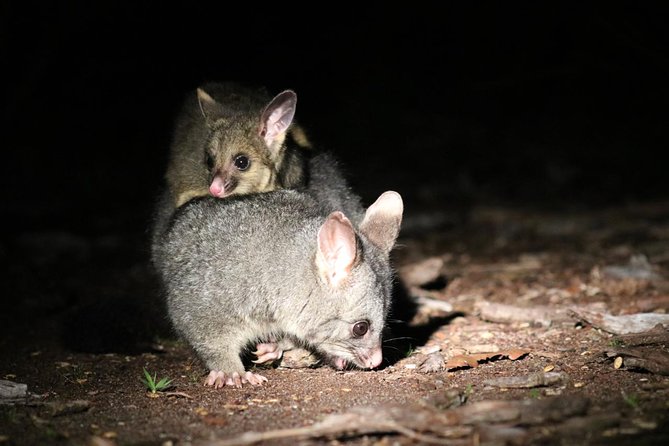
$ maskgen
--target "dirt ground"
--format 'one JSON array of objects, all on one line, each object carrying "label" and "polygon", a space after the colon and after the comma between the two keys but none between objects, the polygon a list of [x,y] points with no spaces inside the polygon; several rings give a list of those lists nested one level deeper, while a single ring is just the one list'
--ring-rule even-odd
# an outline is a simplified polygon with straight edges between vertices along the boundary
[{"label": "dirt ground", "polygon": [[[636,203],[623,206],[585,210],[550,210],[497,206],[452,210],[408,207],[394,259],[397,275],[396,306],[390,319],[383,367],[374,371],[337,371],[328,367],[308,367],[298,360],[260,371],[269,379],[263,387],[213,389],[202,386],[207,371],[187,346],[172,336],[155,291],[155,281],[146,263],[145,234],[111,230],[92,234],[57,231],[26,232],[4,243],[1,252],[6,286],[0,343],[0,379],[5,380],[0,405],[0,445],[66,445],[310,444],[393,445],[426,444],[485,445],[518,444],[657,445],[669,442],[669,334],[665,317],[669,302],[669,203]],[[170,388],[152,395],[141,381],[143,370],[173,380]],[[641,331],[644,335],[624,334],[626,329]],[[653,329],[658,317],[665,325]],[[615,321],[610,315],[629,317]]]}]

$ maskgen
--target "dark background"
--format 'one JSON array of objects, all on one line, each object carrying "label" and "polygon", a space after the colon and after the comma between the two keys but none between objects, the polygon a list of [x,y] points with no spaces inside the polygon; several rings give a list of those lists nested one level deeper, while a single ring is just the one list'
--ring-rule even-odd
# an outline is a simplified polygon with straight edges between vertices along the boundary
[{"label": "dark background", "polygon": [[669,198],[666,170],[669,57],[666,10],[645,2],[592,6],[568,4],[521,6],[504,2],[466,6],[446,4],[435,8],[385,5],[314,4],[314,9],[287,2],[263,5],[255,2],[178,5],[93,2],[47,4],[5,1],[1,11],[2,89],[2,201],[4,226],[22,231],[43,228],[89,231],[144,228],[163,174],[174,115],[185,93],[204,81],[229,79],[266,85],[274,93],[292,87],[299,95],[297,116],[320,147],[333,150],[343,160],[354,186],[367,202],[387,188],[404,194],[407,210],[425,204],[440,206],[498,203],[550,206],[599,206]]}]

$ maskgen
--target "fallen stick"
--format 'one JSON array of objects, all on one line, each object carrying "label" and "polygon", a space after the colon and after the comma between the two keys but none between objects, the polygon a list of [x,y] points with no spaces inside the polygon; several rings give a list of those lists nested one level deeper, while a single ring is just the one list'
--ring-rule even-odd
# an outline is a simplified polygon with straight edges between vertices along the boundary
[{"label": "fallen stick", "polygon": [[560,308],[534,306],[528,308],[511,305],[502,304],[483,301],[475,304],[475,308],[478,312],[481,319],[492,322],[499,323],[513,323],[526,322],[536,324],[547,327],[556,322],[561,322],[570,321],[569,315],[566,309]]},{"label": "fallen stick", "polygon": [[605,313],[577,308],[572,308],[570,311],[573,317],[579,319],[588,323],[607,332],[619,335],[641,333],[651,330],[659,324],[669,328],[669,314],[649,313],[640,313],[628,315],[616,316]]},{"label": "fallen stick", "polygon": [[539,372],[521,376],[502,377],[485,380],[483,383],[490,386],[505,388],[527,388],[542,387],[562,383],[567,379],[567,375],[559,372]]},{"label": "fallen stick", "polygon": [[586,398],[577,396],[563,396],[544,400],[500,401],[483,401],[447,410],[441,410],[433,406],[417,405],[397,405],[356,407],[345,413],[330,415],[312,426],[274,430],[263,432],[247,432],[232,438],[203,443],[208,446],[245,446],[264,441],[273,441],[292,438],[303,439],[330,437],[394,434],[400,434],[424,444],[469,445],[479,434],[479,429],[495,429],[494,423],[504,423],[502,428],[516,427],[506,433],[513,437],[522,437],[526,426],[559,421],[571,417],[584,415],[587,411],[590,401]]}]

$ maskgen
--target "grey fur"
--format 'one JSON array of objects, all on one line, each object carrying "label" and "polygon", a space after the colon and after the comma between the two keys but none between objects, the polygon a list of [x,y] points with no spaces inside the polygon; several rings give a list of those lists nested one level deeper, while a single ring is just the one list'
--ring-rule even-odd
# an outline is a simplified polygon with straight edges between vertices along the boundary
[{"label": "grey fur", "polygon": [[[306,182],[306,187],[300,187],[299,189],[313,198],[324,211],[330,212],[340,210],[356,225],[362,220],[365,211],[362,205],[360,197],[352,191],[342,170],[339,162],[329,151],[312,154],[307,161],[307,168],[305,172]],[[152,257],[155,257],[156,246],[174,213],[173,198],[167,186],[158,198],[155,207],[151,231],[151,239]]]},{"label": "grey fur", "polygon": [[[208,197],[193,200],[177,210],[170,224],[155,238],[154,261],[165,287],[169,315],[176,329],[194,348],[211,370],[245,374],[239,353],[251,344],[264,341],[279,342],[284,339],[320,353],[328,360],[344,359],[347,363],[365,367],[365,360],[373,349],[379,349],[391,296],[392,274],[388,251],[398,234],[403,206],[398,194],[390,193],[392,205],[368,213],[360,226],[379,233],[369,234],[355,226],[358,251],[355,264],[344,282],[335,287],[322,277],[317,260],[319,231],[338,200],[318,200],[308,193],[292,190],[280,190],[271,192],[219,199]],[[369,331],[362,337],[352,336],[352,325],[361,320],[369,321]],[[382,249],[369,241],[385,237]],[[364,224],[371,217],[374,224]]]},{"label": "grey fur", "polygon": [[314,155],[308,160],[307,167],[307,179],[306,193],[310,194],[313,198],[328,210],[332,211],[339,210],[349,217],[354,224],[359,223],[364,215],[364,209],[362,205],[360,197],[352,191],[348,183],[338,160],[330,152],[321,152]]}]

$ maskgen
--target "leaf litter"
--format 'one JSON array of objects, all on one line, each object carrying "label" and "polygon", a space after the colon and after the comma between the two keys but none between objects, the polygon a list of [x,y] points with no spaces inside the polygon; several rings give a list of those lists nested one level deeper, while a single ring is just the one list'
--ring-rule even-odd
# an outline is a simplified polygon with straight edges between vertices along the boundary
[{"label": "leaf litter", "polygon": [[[57,444],[66,438],[76,444],[251,444],[263,441],[292,445],[298,439],[306,444],[403,444],[588,444],[631,444],[647,438],[659,445],[669,439],[669,417],[665,408],[669,390],[666,372],[667,327],[645,324],[640,332],[626,315],[666,315],[669,289],[665,281],[669,251],[669,231],[650,231],[656,226],[669,227],[669,204],[646,209],[633,207],[603,212],[584,212],[565,225],[563,217],[551,213],[472,210],[468,225],[439,232],[429,231],[403,238],[404,248],[395,253],[400,278],[409,290],[410,303],[418,307],[415,312],[393,313],[384,367],[375,372],[343,371],[303,364],[299,353],[293,363],[265,371],[270,380],[267,386],[215,392],[202,386],[203,368],[183,343],[161,340],[161,352],[81,352],[56,337],[66,328],[72,312],[34,313],[34,304],[49,295],[27,282],[18,287],[28,296],[20,314],[31,314],[31,319],[6,320],[11,339],[23,339],[23,344],[3,342],[0,355],[12,359],[1,364],[0,377],[30,386],[28,404],[0,405],[0,432],[10,443],[24,437],[26,444]],[[133,297],[150,289],[145,272],[134,263],[132,275],[124,268],[127,258],[111,266],[88,259],[64,271],[45,260],[31,267],[43,277],[59,273],[77,288],[59,292],[79,299],[77,308],[85,308],[100,296],[116,297],[119,277],[135,277],[138,281],[124,288]],[[145,365],[174,379],[174,390],[190,397],[145,398],[139,378]],[[90,373],[82,382],[52,371],[53,364],[69,363]],[[652,242],[653,253],[631,265],[631,259]],[[631,228],[652,238],[638,242],[625,236]],[[55,328],[37,334],[25,331],[27,324]],[[65,410],[57,417],[49,414],[59,403]],[[612,330],[607,316],[615,317],[620,329]],[[152,307],[142,315],[163,317]],[[606,231],[591,231],[605,222]],[[433,302],[444,304],[423,312]]]}]

